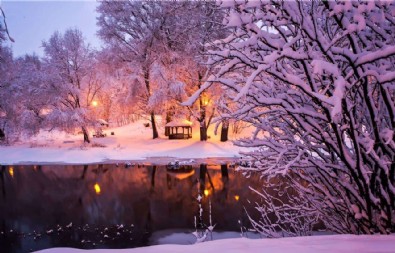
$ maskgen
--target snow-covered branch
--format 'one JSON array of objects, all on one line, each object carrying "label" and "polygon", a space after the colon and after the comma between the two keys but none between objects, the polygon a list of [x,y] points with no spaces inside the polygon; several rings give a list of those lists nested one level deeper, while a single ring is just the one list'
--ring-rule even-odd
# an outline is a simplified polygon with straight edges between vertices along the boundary
[{"label": "snow-covered branch", "polygon": [[[325,224],[334,231],[352,233],[393,232],[395,221],[395,168],[394,129],[395,125],[394,108],[394,40],[390,34],[395,25],[391,17],[395,7],[393,3],[371,2],[290,2],[268,1],[252,4],[247,1],[230,4],[224,2],[224,8],[231,8],[225,21],[231,32],[226,39],[216,41],[209,62],[217,71],[212,81],[220,83],[238,105],[229,109],[235,119],[252,123],[257,129],[252,138],[239,141],[238,145],[257,148],[255,152],[246,153],[254,162],[254,167],[240,168],[245,171],[258,172],[264,177],[275,178],[280,175],[286,177],[301,198],[292,203],[313,217],[319,213]],[[267,227],[267,202],[260,209],[264,223],[254,222],[257,229],[264,233],[273,233],[283,228],[274,229]],[[274,213],[277,209],[271,208]]]}]

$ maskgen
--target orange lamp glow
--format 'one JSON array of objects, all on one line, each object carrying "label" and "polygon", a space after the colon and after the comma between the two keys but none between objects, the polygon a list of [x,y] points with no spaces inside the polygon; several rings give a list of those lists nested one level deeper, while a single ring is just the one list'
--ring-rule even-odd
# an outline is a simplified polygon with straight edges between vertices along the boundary
[{"label": "orange lamp glow", "polygon": [[201,101],[203,106],[207,106],[209,103],[209,99],[207,95],[205,94],[204,93],[201,99],[203,99]]},{"label": "orange lamp glow", "polygon": [[98,104],[98,102],[96,101],[92,101],[92,106],[96,107]]},{"label": "orange lamp glow", "polygon": [[101,189],[99,184],[97,182],[94,186],[94,191],[95,189],[96,194],[100,194],[101,193]]},{"label": "orange lamp glow", "polygon": [[9,168],[9,173],[12,178],[14,177],[14,168],[12,167]]},{"label": "orange lamp glow", "polygon": [[205,189],[204,191],[204,195],[207,197],[209,194],[209,190]]},{"label": "orange lamp glow", "polygon": [[235,195],[234,198],[236,201],[239,201],[240,197],[239,195]]}]

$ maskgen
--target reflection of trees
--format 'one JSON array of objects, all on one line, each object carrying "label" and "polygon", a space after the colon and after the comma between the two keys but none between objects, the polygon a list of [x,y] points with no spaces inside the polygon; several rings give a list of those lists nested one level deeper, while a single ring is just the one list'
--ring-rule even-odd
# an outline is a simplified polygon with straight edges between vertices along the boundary
[{"label": "reflection of trees", "polygon": [[[7,166],[0,166],[0,177],[2,196],[0,200],[0,232],[5,233],[0,235],[0,252],[6,252],[21,251],[21,246],[22,244],[21,239],[16,232],[10,230],[15,230],[14,226],[18,226],[18,224],[14,224],[8,220],[11,218],[10,214],[12,211],[9,206],[7,200],[13,201],[12,196],[13,196],[12,191],[7,191],[6,184],[6,180]],[[12,184],[13,178],[9,175],[8,185]]]},{"label": "reflection of trees", "polygon": [[155,185],[155,175],[157,167],[157,166],[154,165],[152,170],[151,177],[151,188],[154,189]]},{"label": "reflection of trees", "polygon": [[83,171],[80,178],[82,179],[80,180],[84,180],[87,172],[88,170],[88,165],[84,165],[83,167]]},{"label": "reflection of trees", "polygon": [[5,178],[4,180],[5,175],[4,175],[6,170],[6,166],[1,166],[0,174],[0,178],[2,187],[2,194],[4,201],[5,199],[6,195],[5,182]]},{"label": "reflection of trees", "polygon": [[[210,189],[214,223],[218,223],[216,230],[239,230],[237,222],[242,205],[242,200],[247,200],[249,191],[246,186],[247,182],[243,177],[237,178],[238,173],[229,173],[227,165],[219,166],[204,165],[194,168],[196,172],[185,178],[168,174],[164,166],[131,167],[127,169],[113,165],[92,165],[68,166],[42,166],[41,171],[38,167],[27,166],[23,168],[16,166],[14,179],[8,180],[7,168],[1,167],[0,182],[4,188],[3,192],[7,192],[7,209],[0,197],[0,220],[10,226],[24,228],[24,232],[40,231],[44,238],[50,237],[49,241],[41,244],[45,246],[68,246],[89,248],[93,245],[81,245],[81,239],[102,240],[108,247],[118,247],[122,244],[126,247],[146,245],[151,233],[158,230],[177,228],[193,229],[194,216],[196,212],[196,191]],[[121,231],[120,237],[124,238],[123,242],[111,239],[105,240],[99,230],[91,235],[77,228],[82,227],[87,223],[91,227],[110,228],[122,224],[133,230],[131,235]],[[56,230],[58,223],[63,229],[62,236],[46,235],[45,231],[52,229]],[[97,181],[101,188],[101,194],[96,194],[93,186]],[[236,202],[234,198],[234,194],[240,194],[240,202]],[[73,226],[67,230],[64,226],[73,221]],[[208,208],[208,202],[204,200],[205,213]],[[115,237],[117,230],[109,236]],[[255,184],[253,180],[247,184]],[[5,225],[0,225],[4,229]]]},{"label": "reflection of trees", "polygon": [[206,189],[205,181],[206,175],[210,186],[214,194],[215,190],[215,188],[210,176],[210,175],[207,169],[207,164],[201,164],[200,167],[199,177],[200,183],[200,192],[203,194]]},{"label": "reflection of trees", "polygon": [[223,203],[228,199],[229,181],[228,165],[226,164],[222,164],[221,167],[221,178],[223,186],[222,190],[220,192],[219,200],[222,204]]}]

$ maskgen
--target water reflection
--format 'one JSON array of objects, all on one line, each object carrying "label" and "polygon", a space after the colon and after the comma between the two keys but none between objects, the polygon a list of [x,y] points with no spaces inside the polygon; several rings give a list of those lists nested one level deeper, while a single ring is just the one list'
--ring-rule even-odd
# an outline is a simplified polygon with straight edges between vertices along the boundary
[{"label": "water reflection", "polygon": [[9,167],[8,171],[10,176],[13,178],[14,176],[14,171],[13,167]]},{"label": "water reflection", "polygon": [[[148,245],[152,232],[168,229],[185,229],[185,231],[194,231],[194,218],[197,214],[198,205],[196,198],[200,191],[204,196],[202,201],[203,209],[208,210],[208,199],[212,204],[212,216],[216,231],[226,230],[241,231],[237,220],[244,219],[243,207],[248,201],[255,202],[246,185],[253,184],[258,185],[258,179],[251,179],[247,182],[240,174],[228,169],[228,165],[209,165],[203,164],[198,167],[184,166],[175,171],[164,166],[121,166],[100,164],[80,166],[75,165],[63,166],[17,166],[11,167],[1,166],[0,171],[0,181],[2,194],[0,196],[0,238],[1,252],[24,252],[52,247],[103,248],[119,248],[143,246]],[[202,218],[208,220],[208,212],[204,211]]]}]

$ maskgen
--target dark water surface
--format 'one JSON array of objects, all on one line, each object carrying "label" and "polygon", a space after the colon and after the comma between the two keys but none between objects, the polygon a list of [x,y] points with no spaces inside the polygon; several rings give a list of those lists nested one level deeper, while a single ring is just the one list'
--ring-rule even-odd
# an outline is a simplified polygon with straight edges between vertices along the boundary
[{"label": "dark water surface", "polygon": [[248,190],[248,185],[257,186],[259,183],[258,179],[250,178],[246,180],[242,175],[226,165],[207,165],[185,166],[183,172],[176,173],[165,166],[149,166],[137,165],[127,168],[123,165],[64,165],[58,166],[47,165],[43,166],[0,166],[0,253],[28,252],[53,247],[71,247],[88,249],[99,248],[129,248],[149,245],[152,234],[157,231],[172,229],[180,229],[190,232],[194,231],[194,217],[199,215],[197,196],[200,190],[203,196],[203,222],[209,223],[209,199],[212,205],[212,220],[216,224],[215,231],[240,231],[239,220],[248,225],[243,206],[251,207],[248,201],[254,202],[256,197]]}]

